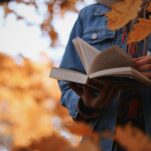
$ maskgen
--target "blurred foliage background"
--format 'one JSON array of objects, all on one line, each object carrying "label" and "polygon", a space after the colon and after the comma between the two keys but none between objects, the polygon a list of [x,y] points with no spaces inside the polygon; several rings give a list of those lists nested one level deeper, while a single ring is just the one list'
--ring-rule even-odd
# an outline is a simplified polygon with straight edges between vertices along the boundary
[{"label": "blurred foliage background", "polygon": [[[71,122],[72,120],[69,116],[67,111],[60,105],[59,101],[61,94],[56,81],[48,77],[50,72],[51,68],[54,64],[51,58],[45,53],[39,55],[43,55],[37,62],[25,56],[20,52],[17,56],[13,56],[8,53],[5,55],[5,51],[1,50],[0,57],[0,118],[0,151],[19,150],[43,150],[43,151],[56,149],[55,145],[66,144],[70,143],[74,146],[79,143],[80,138],[75,136],[70,133],[64,128],[63,124],[67,122]],[[2,15],[1,22],[5,27],[5,22],[10,15],[15,15],[17,21],[23,20],[27,25],[37,24],[36,22],[30,22],[26,16],[20,14],[16,11],[17,6],[21,6],[32,7],[39,16],[41,16],[41,20],[37,25],[41,28],[42,38],[49,38],[49,47],[55,49],[59,43],[59,33],[55,29],[55,25],[53,22],[56,16],[64,17],[64,14],[73,12],[77,13],[80,9],[89,4],[84,0],[15,0],[17,1],[9,0],[0,0],[0,7]],[[10,44],[5,40],[6,45]],[[67,37],[70,35],[66,35]],[[26,40],[25,43],[26,46]]]},{"label": "blurred foliage background", "polygon": [[[68,39],[70,31],[78,14],[79,10],[88,5],[95,2],[95,0],[15,0],[1,0],[0,3],[0,80],[0,151],[55,151],[70,151],[68,150],[77,151],[100,151],[98,144],[99,138],[113,138],[130,151],[138,151],[151,150],[151,140],[142,132],[128,125],[125,128],[117,127],[115,135],[110,133],[98,134],[94,133],[86,124],[75,124],[70,117],[67,110],[61,106],[59,101],[61,96],[61,94],[56,80],[49,78],[49,73],[53,65],[58,66]],[[120,7],[115,7],[114,12],[110,12],[110,17],[109,22],[112,28],[118,19],[118,24],[116,24],[116,28],[124,24],[133,19],[129,11],[130,9],[137,14],[138,10],[131,5],[132,1],[128,0]],[[140,35],[140,30],[135,29],[136,33],[132,34],[132,42],[135,42],[135,36],[140,40],[142,37],[144,30]],[[148,28],[147,35],[150,34],[150,19],[146,24]],[[125,7],[124,20],[119,10],[124,8]],[[81,135],[90,138],[79,143],[81,139]],[[151,12],[151,3],[149,3],[148,11]],[[140,6],[140,0],[135,2],[138,3],[135,7]],[[138,27],[144,28],[144,24],[139,24]],[[21,32],[27,33],[29,34],[21,34]],[[45,43],[45,47],[40,46]],[[130,15],[126,15],[128,11]],[[33,47],[33,42],[36,46]],[[35,34],[36,31],[39,34]]]}]

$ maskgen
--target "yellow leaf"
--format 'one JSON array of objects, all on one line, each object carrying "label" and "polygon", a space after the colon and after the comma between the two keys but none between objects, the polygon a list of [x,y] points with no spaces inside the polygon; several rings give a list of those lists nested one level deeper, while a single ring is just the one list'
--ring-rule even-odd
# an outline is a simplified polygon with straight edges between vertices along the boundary
[{"label": "yellow leaf", "polygon": [[108,17],[108,23],[107,25],[109,29],[114,30],[119,29],[125,25],[130,21],[136,18],[138,13],[141,9],[142,0],[123,0],[121,1],[116,3],[112,5],[112,10],[105,15]]},{"label": "yellow leaf", "polygon": [[133,42],[137,42],[142,40],[148,36],[151,32],[151,19],[141,19],[143,18],[139,19],[139,23],[135,24],[133,28],[133,29],[132,33],[131,31],[128,37],[128,39],[127,43],[129,44]]}]

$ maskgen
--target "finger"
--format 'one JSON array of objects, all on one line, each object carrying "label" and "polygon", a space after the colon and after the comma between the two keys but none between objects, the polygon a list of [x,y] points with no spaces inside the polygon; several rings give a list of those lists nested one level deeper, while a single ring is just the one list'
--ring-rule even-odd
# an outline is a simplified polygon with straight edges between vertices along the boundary
[{"label": "finger", "polygon": [[80,97],[83,93],[83,86],[80,84],[73,83],[69,83],[70,88],[73,89]]},{"label": "finger", "polygon": [[144,58],[139,60],[135,62],[135,65],[139,67],[146,64],[151,64],[151,57],[144,57]]},{"label": "finger", "polygon": [[95,108],[99,108],[104,106],[104,102],[106,101],[106,97],[112,88],[112,85],[110,84],[106,84],[108,85],[105,85],[103,89],[102,88],[101,92],[96,99],[92,102],[91,103]]},{"label": "finger", "polygon": [[120,89],[119,90],[119,86],[115,86],[111,87],[111,89],[109,91],[108,96],[107,94],[105,100],[102,105],[104,107],[105,107],[111,104],[113,97],[114,97],[118,94]]},{"label": "finger", "polygon": [[134,62],[145,58],[147,56],[140,56],[142,57],[134,58],[133,60]]},{"label": "finger", "polygon": [[106,94],[107,91],[108,93],[108,90],[113,86],[109,83],[108,83],[105,85],[104,86],[101,90],[99,94],[96,99],[100,99],[105,100],[102,98],[105,98]]},{"label": "finger", "polygon": [[83,92],[85,96],[85,98],[89,99],[90,101],[94,96],[92,91],[95,91],[89,87],[85,86],[83,88]]},{"label": "finger", "polygon": [[91,102],[93,102],[93,101],[96,96],[95,96],[93,91],[95,90],[90,88],[91,87],[84,86],[83,89],[83,95],[82,99],[83,97],[83,102],[85,105],[90,107],[91,106]]},{"label": "finger", "polygon": [[143,65],[137,68],[139,71],[151,70],[151,64],[147,64]]},{"label": "finger", "polygon": [[151,78],[151,72],[142,72],[143,74],[149,78]]},{"label": "finger", "polygon": [[103,96],[102,95],[104,90],[102,89],[108,89],[110,85],[106,84],[108,85],[106,85],[101,89],[101,93],[98,94],[98,96],[94,95],[91,90],[85,87],[84,90],[85,100],[85,104],[86,104],[91,107],[93,108],[97,108],[98,106],[97,105],[100,100],[100,103],[103,99],[102,100]]},{"label": "finger", "polygon": [[96,97],[92,95],[92,91],[95,91],[89,88],[91,87],[84,86],[83,89],[83,94],[82,99],[84,104],[89,107],[90,106],[89,102],[93,101],[93,97]]}]

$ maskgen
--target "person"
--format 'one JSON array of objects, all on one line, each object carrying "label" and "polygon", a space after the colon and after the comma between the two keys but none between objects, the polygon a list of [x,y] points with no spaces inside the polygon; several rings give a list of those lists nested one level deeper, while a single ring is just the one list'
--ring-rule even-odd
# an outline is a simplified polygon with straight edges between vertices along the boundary
[{"label": "person", "polygon": [[[124,90],[118,85],[112,85],[109,81],[105,81],[106,84],[101,88],[97,95],[92,93],[92,90],[88,87],[60,80],[59,85],[62,92],[61,103],[64,106],[69,110],[69,113],[72,118],[77,121],[83,121],[89,123],[92,127],[94,131],[101,132],[107,130],[114,132],[115,126],[116,124],[125,125],[126,123],[130,123],[138,127],[151,136],[151,88],[137,88],[129,90]],[[113,45],[117,45],[127,52],[134,52],[134,48],[138,48],[135,54],[132,54],[134,58],[134,61],[136,68],[148,77],[151,78],[151,72],[145,72],[151,70],[151,55],[145,55],[142,50],[145,49],[149,52],[151,49],[151,36],[148,36],[145,40],[138,43],[137,45],[135,44],[127,46],[126,41],[127,37],[125,35],[130,29],[130,23],[124,27],[116,31],[112,31],[107,28],[107,19],[105,15],[110,9],[111,5],[117,0],[101,0],[94,4],[90,5],[86,7],[81,10],[71,32],[62,61],[60,67],[69,69],[73,69],[85,73],[84,68],[76,51],[73,45],[72,40],[77,37],[81,38],[93,46],[101,50],[111,47]],[[112,140],[104,139],[100,141],[101,146],[104,151],[118,150],[122,150],[121,148],[116,146]]]}]

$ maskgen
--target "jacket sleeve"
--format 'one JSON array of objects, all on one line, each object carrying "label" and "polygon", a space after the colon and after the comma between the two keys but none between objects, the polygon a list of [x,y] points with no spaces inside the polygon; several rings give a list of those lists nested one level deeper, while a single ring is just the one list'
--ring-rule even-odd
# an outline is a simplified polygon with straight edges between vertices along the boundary
[{"label": "jacket sleeve", "polygon": [[[80,18],[80,14],[74,25],[69,38],[65,51],[62,61],[60,65],[61,68],[73,69],[79,71],[83,72],[84,74],[84,69],[79,57],[78,54],[77,54],[72,42],[73,38],[80,37],[82,37],[83,32],[81,19]],[[80,97],[69,87],[68,82],[67,82],[60,80],[59,83],[60,88],[62,93],[61,102],[62,105],[66,107],[69,111],[69,112],[72,117],[72,118],[76,118],[78,114],[78,109],[77,107]]]},{"label": "jacket sleeve", "polygon": [[[69,110],[69,112],[73,119],[80,121],[88,122],[92,122],[92,119],[94,119],[100,114],[100,110],[91,108],[92,107],[86,107],[82,102],[79,95],[78,95],[69,87],[69,83],[65,81],[60,80],[59,83],[60,88],[62,92],[61,103],[64,106]],[[83,36],[83,32],[82,21],[79,14],[79,16],[74,25],[69,38],[65,51],[62,61],[60,65],[61,68],[73,69],[79,71],[83,73],[85,73],[85,72],[84,68],[76,51],[72,42],[73,39],[77,37],[81,37]]]}]

